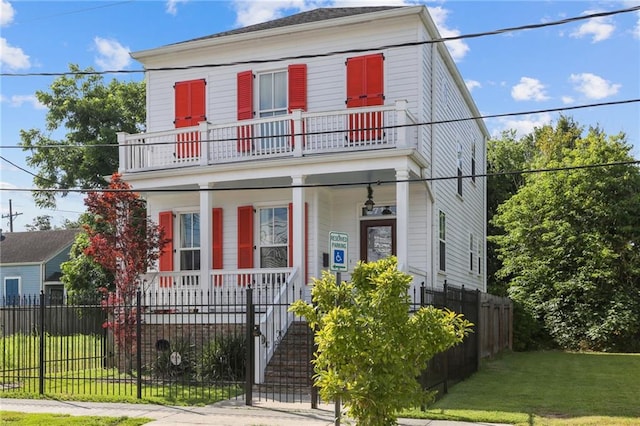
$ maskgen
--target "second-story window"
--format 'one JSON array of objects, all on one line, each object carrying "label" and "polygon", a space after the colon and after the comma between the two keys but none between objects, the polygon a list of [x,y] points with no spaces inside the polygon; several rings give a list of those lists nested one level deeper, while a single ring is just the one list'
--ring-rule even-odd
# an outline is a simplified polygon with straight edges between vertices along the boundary
[{"label": "second-story window", "polygon": [[[287,71],[278,71],[259,74],[258,83],[259,108],[258,115],[261,118],[278,116],[287,114]],[[284,120],[271,120],[260,125],[260,139],[258,145],[261,149],[270,151],[280,149],[287,146],[288,139],[285,135],[289,133],[288,121]]]},{"label": "second-story window", "polygon": [[463,190],[462,157],[462,146],[459,142],[458,146],[457,157],[457,191],[458,195],[462,196],[463,194]]},{"label": "second-story window", "polygon": [[265,72],[255,74],[251,71],[240,72],[237,76],[237,117],[239,121],[257,118],[275,117],[257,125],[239,126],[237,151],[242,152],[256,152],[265,151],[272,152],[293,146],[293,137],[287,137],[291,132],[290,122],[286,120],[278,120],[278,116],[287,114],[295,110],[307,111],[307,64],[291,64],[284,70]]}]

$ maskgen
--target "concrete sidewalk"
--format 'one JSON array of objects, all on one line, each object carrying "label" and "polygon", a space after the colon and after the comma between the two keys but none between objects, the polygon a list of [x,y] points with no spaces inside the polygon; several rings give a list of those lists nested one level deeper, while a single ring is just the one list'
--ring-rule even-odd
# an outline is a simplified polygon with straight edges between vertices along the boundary
[{"label": "concrete sidewalk", "polygon": [[[167,406],[148,404],[107,403],[64,401],[49,399],[37,400],[25,399],[0,398],[0,410],[33,413],[56,413],[78,415],[120,417],[125,416],[132,418],[142,417],[153,419],[148,426],[165,425],[206,425],[229,426],[277,426],[318,425],[329,426],[334,424],[334,406],[323,404],[317,409],[311,409],[309,404],[299,403],[285,403],[266,401],[256,401],[253,406],[246,406],[242,399],[225,401],[202,407]],[[460,426],[474,424],[463,422],[434,420],[400,419],[399,425],[408,426]],[[346,418],[341,424],[347,424]],[[493,425],[489,423],[481,423],[485,425]]]}]

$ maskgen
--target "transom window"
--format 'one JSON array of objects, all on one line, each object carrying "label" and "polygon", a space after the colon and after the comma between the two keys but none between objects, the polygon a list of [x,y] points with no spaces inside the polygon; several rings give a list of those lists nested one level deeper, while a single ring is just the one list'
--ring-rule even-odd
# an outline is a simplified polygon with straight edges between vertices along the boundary
[{"label": "transom window", "polygon": [[200,219],[198,213],[185,213],[180,215],[180,244],[179,248],[180,270],[200,270]]},{"label": "transom window", "polygon": [[260,268],[282,268],[288,266],[288,220],[288,207],[271,207],[269,208],[261,208],[259,216],[259,244]]}]

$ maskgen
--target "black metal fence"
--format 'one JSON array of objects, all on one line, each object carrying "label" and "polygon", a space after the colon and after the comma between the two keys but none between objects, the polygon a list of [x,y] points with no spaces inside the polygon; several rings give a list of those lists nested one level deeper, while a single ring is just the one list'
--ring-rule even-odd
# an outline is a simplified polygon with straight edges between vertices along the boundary
[{"label": "black metal fence", "polygon": [[[18,303],[0,306],[0,393],[17,392],[53,395],[117,395],[121,398],[177,400],[204,403],[225,399],[244,397],[248,405],[254,398],[283,399],[287,401],[314,401],[312,378],[313,337],[306,323],[287,311],[291,303],[302,297],[302,289],[274,287],[239,288],[213,294],[200,292],[138,293],[134,299],[117,305],[102,301],[80,304],[51,304],[46,295],[22,298]],[[420,287],[412,297],[418,302],[413,307],[432,305],[461,313],[476,326],[476,331],[468,336],[462,344],[434,358],[421,378],[424,387],[446,393],[449,385],[465,378],[477,371],[481,354],[480,309],[486,301],[479,292],[446,285],[441,291]]]}]

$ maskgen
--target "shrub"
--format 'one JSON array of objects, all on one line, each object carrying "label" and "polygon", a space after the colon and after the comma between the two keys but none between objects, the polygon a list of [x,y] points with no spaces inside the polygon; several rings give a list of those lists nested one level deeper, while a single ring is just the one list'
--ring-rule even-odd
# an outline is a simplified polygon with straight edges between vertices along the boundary
[{"label": "shrub", "polygon": [[205,382],[220,381],[242,381],[245,377],[245,367],[247,346],[245,337],[240,335],[230,335],[217,338],[203,348],[202,356],[198,368],[198,375],[199,379]]}]

